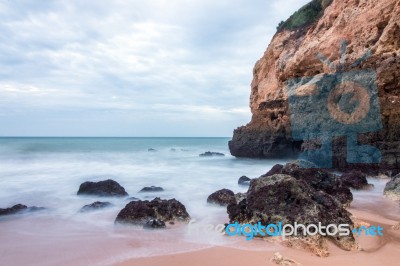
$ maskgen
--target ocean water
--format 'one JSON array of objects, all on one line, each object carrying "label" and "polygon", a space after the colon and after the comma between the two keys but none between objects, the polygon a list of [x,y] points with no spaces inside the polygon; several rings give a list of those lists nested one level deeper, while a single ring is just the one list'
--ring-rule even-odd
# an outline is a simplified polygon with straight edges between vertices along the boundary
[{"label": "ocean water", "polygon": [[[0,138],[0,209],[20,203],[30,206],[46,207],[44,211],[4,217],[0,217],[0,265],[109,265],[132,258],[172,254],[219,246],[241,249],[281,251],[282,246],[260,240],[247,241],[242,237],[223,236],[214,230],[205,230],[211,225],[223,224],[229,221],[225,208],[207,204],[206,200],[209,194],[225,187],[236,192],[244,192],[248,189],[237,184],[238,178],[243,175],[254,178],[266,173],[274,165],[285,161],[241,159],[230,156],[228,148],[228,138]],[[76,196],[79,186],[84,181],[99,181],[111,178],[123,185],[130,196],[145,200],[150,200],[156,197],[167,199],[175,198],[184,204],[194,223],[192,225],[179,223],[170,226],[164,230],[145,230],[140,227],[118,226],[114,224],[117,213],[130,201],[125,198],[102,198],[91,196]],[[362,211],[390,219],[399,220],[400,214],[398,203],[383,198],[383,188],[388,180],[370,178],[369,182],[375,185],[374,189],[363,191],[353,191],[354,199],[350,210]],[[79,213],[80,207],[98,200],[111,202],[113,206],[109,208],[87,213]],[[162,186],[166,191],[157,193],[137,193],[143,186]],[[225,157],[199,157],[199,154],[208,151],[223,152]],[[150,148],[157,151],[150,152]]]},{"label": "ocean water", "polygon": [[[228,148],[228,138],[0,138],[0,209],[20,203],[30,206],[44,206],[46,211],[0,219],[0,232],[3,244],[0,244],[0,257],[9,265],[24,263],[43,265],[77,263],[88,260],[92,263],[107,264],[119,259],[167,254],[208,247],[214,245],[235,245],[236,241],[215,233],[193,232],[189,230],[187,225],[177,225],[167,230],[153,232],[139,228],[119,228],[114,225],[115,216],[130,201],[120,198],[101,198],[76,195],[80,184],[86,181],[98,181],[111,178],[120,183],[131,196],[141,199],[152,199],[157,196],[166,199],[175,198],[184,204],[192,219],[199,225],[216,224],[229,222],[225,208],[207,205],[206,200],[209,194],[223,188],[227,188],[237,192],[244,192],[248,189],[237,184],[238,178],[243,175],[254,178],[266,173],[274,164],[283,162],[267,160],[241,159],[230,156]],[[98,200],[111,202],[114,207],[89,213],[79,213],[80,207]],[[143,186],[162,186],[165,191],[158,193],[137,193]],[[208,151],[223,152],[225,157],[199,157],[199,154]],[[111,242],[113,246],[104,250]],[[150,148],[157,151],[150,152]]]}]

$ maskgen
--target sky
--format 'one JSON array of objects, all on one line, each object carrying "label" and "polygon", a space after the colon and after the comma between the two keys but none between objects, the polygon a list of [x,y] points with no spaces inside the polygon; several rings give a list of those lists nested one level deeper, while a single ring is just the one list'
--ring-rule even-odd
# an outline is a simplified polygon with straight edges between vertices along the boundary
[{"label": "sky", "polygon": [[275,32],[279,22],[285,19],[310,0],[134,0],[130,1],[84,0],[57,1],[21,0],[0,0],[0,136],[108,136],[231,137],[234,129],[249,122],[251,117],[249,106],[250,86],[254,64],[262,56]]}]

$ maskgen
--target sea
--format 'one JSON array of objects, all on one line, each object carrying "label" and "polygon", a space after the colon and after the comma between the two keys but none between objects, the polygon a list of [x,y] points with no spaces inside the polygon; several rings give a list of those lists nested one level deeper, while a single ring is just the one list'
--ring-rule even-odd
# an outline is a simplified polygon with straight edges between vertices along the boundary
[{"label": "sea", "polygon": [[[0,137],[0,208],[5,208],[20,203],[30,206],[44,207],[45,210],[0,218],[0,265],[112,265],[129,259],[174,254],[204,249],[217,246],[248,250],[277,251],[283,249],[281,245],[259,240],[248,241],[243,237],[232,237],[221,234],[215,227],[230,222],[225,208],[208,204],[207,197],[212,193],[220,189],[227,188],[235,192],[246,192],[248,187],[238,185],[238,178],[244,175],[250,178],[256,178],[265,173],[278,163],[285,164],[285,160],[271,160],[236,158],[230,155],[228,147],[229,138],[28,138]],[[191,223],[177,223],[162,230],[149,230],[133,226],[122,226],[115,224],[115,219],[120,210],[130,201],[129,196],[144,200],[151,200],[157,197],[164,199],[176,199],[184,204],[191,218]],[[398,203],[389,201],[382,196],[386,180],[372,178],[368,180],[375,187],[367,191],[353,191],[354,199],[351,208],[393,219],[400,217]],[[92,196],[78,196],[77,192],[81,183],[88,181],[99,181],[113,178],[130,194],[125,198],[104,198]],[[80,212],[81,207],[96,201],[106,201],[112,203],[112,207],[90,212]],[[158,186],[164,188],[164,192],[148,193],[138,193],[145,186]],[[226,156],[201,157],[200,154],[209,151],[222,153]]]},{"label": "sea", "polygon": [[[203,226],[222,224],[229,222],[226,208],[207,204],[207,196],[220,189],[226,188],[236,192],[246,192],[248,187],[238,185],[238,178],[244,175],[254,179],[265,173],[274,165],[283,161],[248,159],[236,158],[230,155],[228,147],[229,138],[47,138],[18,138],[0,138],[0,208],[5,208],[20,203],[30,206],[46,207],[44,211],[4,218],[0,219],[0,233],[3,243],[0,247],[0,256],[6,265],[15,265],[27,263],[33,265],[81,263],[83,259],[95,264],[107,264],[133,257],[153,256],[206,248],[215,245],[235,245],[235,241],[209,230],[203,230]],[[130,201],[125,198],[104,198],[76,195],[80,184],[86,181],[100,181],[112,178],[125,188],[129,196],[144,200],[151,200],[157,197],[164,199],[176,199],[184,204],[197,230],[192,230],[190,226],[177,224],[166,230],[150,232],[141,228],[120,228],[114,224],[115,218],[120,210]],[[81,213],[80,209],[85,205],[96,201],[107,201],[112,203],[112,207],[88,213]],[[164,188],[164,192],[152,193],[138,193],[145,186],[158,186]],[[198,155],[208,151],[224,153],[225,156],[202,157]],[[101,243],[107,246],[113,243],[108,255],[106,250],[97,255],[99,248],[105,248]]]}]

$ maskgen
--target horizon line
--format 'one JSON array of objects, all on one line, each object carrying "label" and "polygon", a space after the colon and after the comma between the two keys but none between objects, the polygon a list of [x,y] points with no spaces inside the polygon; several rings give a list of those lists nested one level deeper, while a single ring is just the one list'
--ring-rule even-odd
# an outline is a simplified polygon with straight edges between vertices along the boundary
[{"label": "horizon line", "polygon": [[230,138],[232,137],[224,136],[0,136],[0,138]]}]

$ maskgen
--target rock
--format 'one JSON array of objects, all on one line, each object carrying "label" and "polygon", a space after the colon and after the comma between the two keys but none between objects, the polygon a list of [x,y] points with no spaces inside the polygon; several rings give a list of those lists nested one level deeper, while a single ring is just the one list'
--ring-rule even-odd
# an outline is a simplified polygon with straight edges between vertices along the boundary
[{"label": "rock", "polygon": [[86,205],[81,208],[80,212],[86,212],[90,211],[97,210],[105,208],[112,206],[113,205],[109,202],[103,202],[97,201],[90,204]]},{"label": "rock", "polygon": [[130,197],[125,200],[130,201],[136,201],[140,199],[135,197],[134,197]]},{"label": "rock", "polygon": [[291,259],[287,258],[283,256],[278,252],[275,252],[273,258],[271,258],[271,262],[273,262],[278,265],[289,266],[301,266],[301,264]]},{"label": "rock", "polygon": [[186,222],[190,220],[190,217],[186,210],[185,206],[181,203],[175,199],[165,200],[161,200],[160,198],[156,198],[151,201],[133,201],[127,204],[119,213],[116,218],[115,223],[129,224],[136,225],[145,225],[149,221],[156,219],[165,222],[185,221]]},{"label": "rock", "polygon": [[222,153],[216,152],[212,152],[208,151],[199,155],[201,157],[205,157],[220,156],[226,156]]},{"label": "rock", "polygon": [[[317,146],[317,141],[293,140],[291,116],[289,109],[289,97],[287,87],[288,82],[294,78],[311,77],[328,74],[342,70],[338,69],[333,70],[317,58],[318,53],[326,56],[334,65],[339,65],[341,59],[340,44],[343,39],[348,42],[343,72],[347,72],[372,69],[376,71],[376,81],[380,105],[380,116],[383,128],[378,132],[367,133],[359,132],[358,137],[359,145],[371,145],[381,150],[382,158],[380,165],[371,164],[359,165],[360,169],[372,168],[377,172],[381,169],[400,169],[400,109],[400,84],[398,76],[400,64],[400,44],[398,36],[400,35],[400,6],[397,0],[351,1],[332,1],[332,5],[318,5],[320,15],[312,16],[305,16],[307,23],[293,27],[294,20],[303,21],[299,16],[303,14],[301,10],[285,23],[282,23],[261,59],[256,62],[253,72],[253,79],[250,90],[250,106],[252,114],[251,121],[246,125],[236,129],[229,144],[230,153],[235,157],[270,158],[283,158],[298,157],[300,151]],[[346,138],[338,138],[333,141],[333,168],[342,170],[353,169],[356,165],[347,162]],[[372,55],[360,64],[353,64],[370,49]],[[331,121],[322,120],[317,122],[330,127]]]},{"label": "rock", "polygon": [[16,214],[26,212],[34,212],[44,210],[46,209],[43,207],[35,207],[37,206],[28,207],[25,205],[21,204],[17,204],[13,206],[5,209],[0,208],[0,216],[3,216]]},{"label": "rock", "polygon": [[152,219],[154,220],[150,220],[146,222],[143,226],[143,228],[148,229],[161,229],[166,228],[166,226],[165,222],[157,219]]},{"label": "rock", "polygon": [[208,196],[207,201],[207,202],[211,204],[215,204],[223,206],[227,206],[227,205],[232,203],[236,203],[235,193],[230,190],[226,189],[222,189],[215,192]]},{"label": "rock", "polygon": [[149,147],[148,152],[156,152],[158,150],[151,148],[150,149]]},{"label": "rock", "polygon": [[110,197],[113,196],[121,197],[124,196],[128,196],[128,194],[122,186],[114,180],[109,179],[107,180],[96,182],[85,182],[81,184],[79,189],[77,193],[77,195],[85,195],[106,196]]},{"label": "rock", "polygon": [[386,185],[384,189],[384,195],[390,199],[395,200],[400,200],[400,174],[399,174],[395,176],[394,176]]},{"label": "rock", "polygon": [[21,204],[17,204],[13,206],[8,208],[2,209],[0,207],[0,216],[6,215],[10,215],[18,213],[22,211],[25,211],[29,208],[25,205]]},{"label": "rock", "polygon": [[340,178],[333,174],[323,169],[313,168],[303,168],[299,166],[300,162],[296,161],[291,163],[287,163],[286,165],[281,167],[280,165],[272,167],[274,170],[271,169],[269,173],[262,176],[269,176],[270,172],[275,173],[284,174],[289,175],[299,180],[302,180],[312,187],[317,190],[321,190],[327,193],[332,196],[340,202],[344,207],[348,207],[353,200],[353,196],[348,186],[343,183]]},{"label": "rock", "polygon": [[273,166],[265,175],[266,176],[271,176],[273,175],[282,173],[283,165],[279,164],[277,164]]},{"label": "rock", "polygon": [[146,192],[161,192],[165,190],[161,187],[151,186],[150,187],[146,187],[142,188],[139,192],[141,193]]},{"label": "rock", "polygon": [[[256,224],[259,222],[264,225],[277,223],[288,224],[300,223],[305,225],[314,224],[318,225],[319,221],[324,226],[331,224],[349,224],[352,231],[353,223],[350,218],[351,214],[347,211],[330,195],[322,191],[318,191],[311,186],[303,179],[297,179],[291,176],[282,174],[276,174],[271,176],[264,176],[252,180],[247,195],[247,199],[240,202],[228,205],[227,210],[229,215],[230,223],[234,223],[247,224],[245,223]],[[353,235],[345,236],[340,236],[337,234],[329,238],[340,247],[346,250],[351,250],[356,247],[355,241]]]},{"label": "rock", "polygon": [[249,186],[250,184],[251,179],[246,176],[241,176],[238,181],[238,184],[241,185]]},{"label": "rock", "polygon": [[247,198],[247,193],[236,193],[235,196],[236,203],[238,203]]},{"label": "rock", "polygon": [[368,183],[367,178],[366,180],[367,175],[360,171],[354,170],[342,174],[339,178],[345,186],[355,189],[367,189],[373,187],[373,185],[369,184]]},{"label": "rock", "polygon": [[174,148],[171,148],[170,150],[171,152],[175,152],[178,151]]}]

